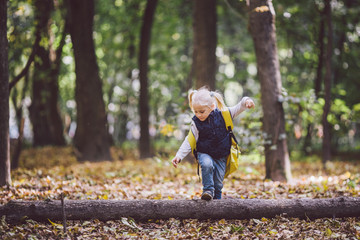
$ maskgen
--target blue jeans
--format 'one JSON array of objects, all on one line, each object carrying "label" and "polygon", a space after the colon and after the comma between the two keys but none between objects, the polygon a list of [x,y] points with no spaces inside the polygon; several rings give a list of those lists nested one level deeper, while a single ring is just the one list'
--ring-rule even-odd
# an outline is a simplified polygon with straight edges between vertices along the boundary
[{"label": "blue jeans", "polygon": [[198,153],[198,160],[201,167],[202,182],[203,186],[203,191],[210,191],[215,199],[221,199],[223,184],[224,177],[226,169],[226,164],[227,158],[225,157],[218,159],[214,160],[211,156],[205,153]]}]

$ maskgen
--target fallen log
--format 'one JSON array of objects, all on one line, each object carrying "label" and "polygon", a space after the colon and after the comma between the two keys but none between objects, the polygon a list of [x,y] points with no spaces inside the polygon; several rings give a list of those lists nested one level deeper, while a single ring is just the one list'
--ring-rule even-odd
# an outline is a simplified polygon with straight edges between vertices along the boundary
[{"label": "fallen log", "polygon": [[70,200],[64,201],[64,209],[60,201],[11,201],[4,205],[0,206],[0,216],[6,216],[6,221],[10,223],[17,223],[27,219],[32,219],[38,221],[60,221],[64,219],[63,211],[65,210],[66,220],[84,220],[97,219],[102,221],[117,220],[123,217],[130,217],[140,221],[151,219],[167,219],[171,218],[184,219],[233,219],[272,218],[281,215],[287,217],[291,217],[305,219],[355,217],[360,217],[360,198],[344,197],[324,199],[308,199],[304,198],[298,199],[228,199],[208,201],[200,200]]}]

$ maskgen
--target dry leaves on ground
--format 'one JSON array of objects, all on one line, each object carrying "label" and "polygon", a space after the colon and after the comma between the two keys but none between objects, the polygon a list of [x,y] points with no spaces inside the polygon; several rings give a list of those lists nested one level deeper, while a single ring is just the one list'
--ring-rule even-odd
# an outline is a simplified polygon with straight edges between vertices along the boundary
[{"label": "dry leaves on ground", "polygon": [[[5,204],[12,199],[33,200],[59,199],[61,193],[65,193],[65,199],[116,199],[120,200],[133,199],[188,199],[199,198],[201,193],[201,184],[196,173],[197,166],[188,162],[181,163],[177,169],[172,167],[169,159],[154,158],[142,161],[129,159],[121,161],[90,163],[77,163],[69,148],[45,148],[23,152],[21,168],[12,172],[13,185],[8,188],[2,188],[0,194],[0,203]],[[240,238],[247,239],[360,239],[360,218],[304,220],[285,218],[280,216],[274,219],[224,220],[216,220],[201,221],[192,219],[184,220],[175,219],[143,222],[137,222],[129,218],[125,218],[115,221],[101,222],[97,220],[89,221],[67,221],[67,233],[64,233],[62,223],[58,222],[39,223],[32,220],[26,220],[22,225],[10,225],[6,223],[6,219],[2,218],[0,225],[0,239],[7,239],[168,239],[236,239]],[[286,183],[264,181],[264,170],[263,163],[256,164],[247,161],[242,163],[240,170],[224,181],[224,198],[253,198],[270,199],[293,198],[328,198],[340,196],[360,197],[360,168],[356,162],[333,162],[328,165],[328,174],[323,174],[320,163],[292,162],[293,181]]]}]

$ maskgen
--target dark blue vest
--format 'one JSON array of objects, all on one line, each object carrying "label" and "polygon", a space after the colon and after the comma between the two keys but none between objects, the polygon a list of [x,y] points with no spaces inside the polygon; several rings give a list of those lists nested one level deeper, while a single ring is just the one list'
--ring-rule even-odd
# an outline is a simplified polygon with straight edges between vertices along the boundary
[{"label": "dark blue vest", "polygon": [[192,118],[195,123],[197,128],[199,132],[199,137],[196,144],[196,148],[197,152],[204,153],[208,154],[215,159],[219,159],[219,158],[228,156],[230,154],[231,142],[230,136],[226,128],[226,125],[221,112],[217,109],[216,109],[210,113],[208,117],[205,121],[201,121],[195,116]]}]

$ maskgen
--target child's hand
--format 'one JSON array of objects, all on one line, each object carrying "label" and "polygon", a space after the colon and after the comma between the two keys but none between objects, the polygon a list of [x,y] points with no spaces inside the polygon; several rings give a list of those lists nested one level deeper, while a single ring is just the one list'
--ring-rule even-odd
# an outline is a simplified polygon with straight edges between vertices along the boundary
[{"label": "child's hand", "polygon": [[255,108],[255,104],[252,99],[247,99],[245,103],[246,108],[250,109],[251,108]]},{"label": "child's hand", "polygon": [[172,163],[175,168],[177,168],[177,164],[181,162],[181,159],[179,157],[175,157],[172,159]]}]

